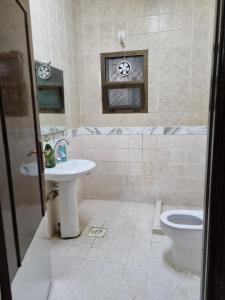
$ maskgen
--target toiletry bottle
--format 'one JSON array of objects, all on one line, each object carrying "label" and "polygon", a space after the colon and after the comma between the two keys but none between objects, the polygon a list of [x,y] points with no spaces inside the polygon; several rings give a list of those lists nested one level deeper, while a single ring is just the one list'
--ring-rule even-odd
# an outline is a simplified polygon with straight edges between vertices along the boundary
[{"label": "toiletry bottle", "polygon": [[45,147],[45,152],[44,150],[45,156],[45,164],[46,168],[51,168],[55,167],[56,164],[55,159],[54,152],[50,144],[46,144]]},{"label": "toiletry bottle", "polygon": [[49,144],[50,140],[51,139],[47,136],[44,136],[42,140],[42,147],[43,161],[43,165],[45,169],[46,165],[46,161],[45,152],[45,148],[46,144]]},{"label": "toiletry bottle", "polygon": [[57,158],[58,162],[63,162],[67,161],[67,158],[66,145],[64,142],[61,142],[58,147],[57,150]]}]

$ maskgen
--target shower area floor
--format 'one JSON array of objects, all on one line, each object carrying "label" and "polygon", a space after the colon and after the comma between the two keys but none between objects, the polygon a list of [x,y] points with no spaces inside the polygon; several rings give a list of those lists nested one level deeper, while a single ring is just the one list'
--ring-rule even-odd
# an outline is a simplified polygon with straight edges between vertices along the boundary
[{"label": "shower area floor", "polygon": [[[179,272],[172,268],[170,251],[171,247],[171,242],[165,235],[152,235],[152,229],[155,205],[146,203],[139,203],[96,200],[85,200],[80,203],[80,220],[82,233],[79,238],[70,240],[62,240],[57,237],[50,239],[53,276],[53,282],[49,299],[54,300],[168,300],[199,300],[200,278],[192,274]],[[101,238],[87,236],[92,227],[106,228],[106,234]]]}]

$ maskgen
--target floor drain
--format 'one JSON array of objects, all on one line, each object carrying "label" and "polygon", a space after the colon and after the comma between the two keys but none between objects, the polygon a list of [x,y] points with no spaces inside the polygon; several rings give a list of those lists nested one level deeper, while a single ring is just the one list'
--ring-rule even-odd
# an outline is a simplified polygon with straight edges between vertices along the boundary
[{"label": "floor drain", "polygon": [[98,228],[94,227],[93,229],[92,227],[88,234],[88,236],[93,237],[103,238],[104,237],[106,233],[106,229],[102,228]]}]

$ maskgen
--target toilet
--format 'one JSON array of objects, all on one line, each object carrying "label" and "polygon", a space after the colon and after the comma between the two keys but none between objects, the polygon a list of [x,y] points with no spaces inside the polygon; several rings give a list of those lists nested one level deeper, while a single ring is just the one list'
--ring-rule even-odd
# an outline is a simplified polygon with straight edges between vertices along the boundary
[{"label": "toilet", "polygon": [[176,269],[180,271],[190,271],[196,273],[201,273],[202,242],[203,226],[203,210],[170,210],[163,212],[160,216],[160,224],[163,231],[172,241],[172,256],[173,264]]}]

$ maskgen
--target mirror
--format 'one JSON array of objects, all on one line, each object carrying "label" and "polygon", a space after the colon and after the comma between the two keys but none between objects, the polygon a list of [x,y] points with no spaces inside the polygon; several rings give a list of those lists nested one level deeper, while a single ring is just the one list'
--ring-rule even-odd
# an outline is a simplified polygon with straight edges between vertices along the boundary
[{"label": "mirror", "polygon": [[49,61],[48,63],[35,60],[35,71],[37,91],[37,100],[39,109],[41,128],[41,134],[44,135],[64,131],[66,122],[65,117],[64,92],[63,70],[53,67]]},{"label": "mirror", "polygon": [[47,63],[39,61],[35,61],[35,71],[37,90],[37,100],[39,109],[41,128],[41,134],[44,135],[64,131],[66,122],[65,117],[64,92],[63,71],[57,68],[51,66],[51,62]]}]

